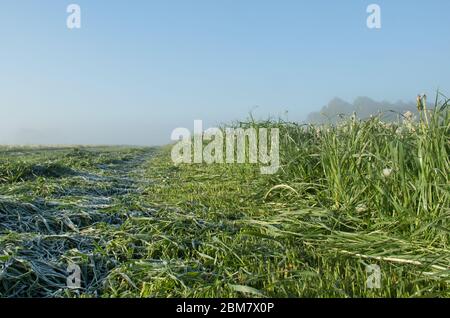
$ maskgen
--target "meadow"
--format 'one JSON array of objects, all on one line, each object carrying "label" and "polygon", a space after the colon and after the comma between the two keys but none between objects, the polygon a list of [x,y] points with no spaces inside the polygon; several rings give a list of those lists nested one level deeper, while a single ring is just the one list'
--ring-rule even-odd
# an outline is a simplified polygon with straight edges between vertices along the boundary
[{"label": "meadow", "polygon": [[[305,125],[278,120],[236,122],[234,127],[279,128],[281,167],[275,175],[262,175],[257,164],[173,164],[170,158],[171,146],[150,148],[128,147],[0,147],[0,297],[450,297],[450,129],[449,100],[440,97],[432,110],[421,112],[420,118],[399,114],[396,122],[384,123],[382,114],[363,120],[349,118],[335,125]],[[81,267],[81,289],[67,289],[67,267],[71,262]],[[380,269],[380,288],[368,288],[367,265],[378,265]]]}]

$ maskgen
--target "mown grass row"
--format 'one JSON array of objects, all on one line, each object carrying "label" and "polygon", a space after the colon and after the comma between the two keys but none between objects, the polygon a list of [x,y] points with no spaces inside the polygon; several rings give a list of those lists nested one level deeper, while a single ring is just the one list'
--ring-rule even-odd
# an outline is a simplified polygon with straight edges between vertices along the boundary
[{"label": "mown grass row", "polygon": [[[75,148],[49,151],[13,149],[5,153],[0,152],[0,173],[5,176],[11,175],[16,178],[0,181],[0,297],[50,297],[97,296],[104,278],[118,264],[112,259],[106,258],[95,252],[96,247],[105,245],[110,236],[125,220],[130,209],[124,205],[115,202],[117,195],[131,192],[133,184],[122,176],[128,176],[127,171],[118,171],[134,165],[131,161],[149,153],[150,149],[115,147],[100,148]],[[73,291],[67,288],[68,264],[79,264],[82,270],[83,283],[82,290]],[[59,166],[71,173],[58,174]],[[13,168],[26,172],[15,174]]]}]

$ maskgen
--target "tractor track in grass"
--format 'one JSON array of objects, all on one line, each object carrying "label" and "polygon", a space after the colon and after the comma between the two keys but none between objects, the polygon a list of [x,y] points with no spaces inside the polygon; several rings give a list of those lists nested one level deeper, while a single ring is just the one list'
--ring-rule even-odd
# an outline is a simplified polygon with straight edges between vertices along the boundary
[{"label": "tractor track in grass", "polygon": [[[131,217],[148,215],[152,213],[152,207],[141,206],[137,210],[133,203],[151,182],[145,178],[145,166],[155,153],[155,149],[147,149],[133,154],[132,158],[107,164],[100,164],[95,171],[78,171],[74,174],[63,179],[47,180],[58,187],[50,198],[40,199],[27,203],[12,196],[0,196],[0,297],[42,297],[69,296],[80,292],[97,297],[97,292],[110,270],[118,265],[115,260],[105,255],[104,248],[115,231],[119,231],[122,224]],[[67,289],[67,267],[69,263],[79,264],[81,269],[82,285],[80,291],[71,291]]]}]

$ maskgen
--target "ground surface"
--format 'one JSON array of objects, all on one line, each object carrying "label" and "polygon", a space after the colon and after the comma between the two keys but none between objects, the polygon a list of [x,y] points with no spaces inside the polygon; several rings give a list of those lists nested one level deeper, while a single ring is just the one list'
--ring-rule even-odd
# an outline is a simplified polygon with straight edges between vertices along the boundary
[{"label": "ground surface", "polygon": [[[4,297],[226,297],[238,296],[259,297],[366,297],[450,296],[445,268],[449,258],[448,249],[438,244],[416,241],[391,235],[386,225],[376,232],[361,229],[353,225],[364,221],[357,216],[341,217],[336,212],[305,201],[292,200],[287,185],[268,192],[278,182],[271,176],[261,176],[258,167],[250,165],[187,165],[175,167],[170,160],[169,148],[80,148],[52,149],[0,149],[0,295]],[[380,289],[367,288],[367,264],[380,264],[382,272]],[[67,289],[68,264],[77,264],[81,270],[81,290]],[[360,253],[383,246],[385,259],[357,254],[352,246]],[[304,196],[314,195],[306,190]]]}]

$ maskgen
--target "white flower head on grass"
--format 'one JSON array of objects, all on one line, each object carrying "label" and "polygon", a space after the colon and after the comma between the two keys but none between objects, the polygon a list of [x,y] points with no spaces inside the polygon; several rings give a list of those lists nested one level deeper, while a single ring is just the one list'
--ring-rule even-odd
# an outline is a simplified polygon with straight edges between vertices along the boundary
[{"label": "white flower head on grass", "polygon": [[414,114],[410,111],[408,111],[403,114],[405,121],[412,121],[414,118]]},{"label": "white flower head on grass", "polygon": [[415,120],[415,115],[410,111],[408,111],[403,114],[403,123],[405,128],[410,132],[415,132],[414,122]]},{"label": "white flower head on grass", "polygon": [[364,204],[358,204],[360,205],[356,206],[356,212],[358,213],[362,213],[367,211],[368,209],[366,205]]},{"label": "white flower head on grass", "polygon": [[384,170],[383,168],[382,174],[384,178],[388,178],[392,175],[393,171],[393,169],[389,168],[385,168]]}]

